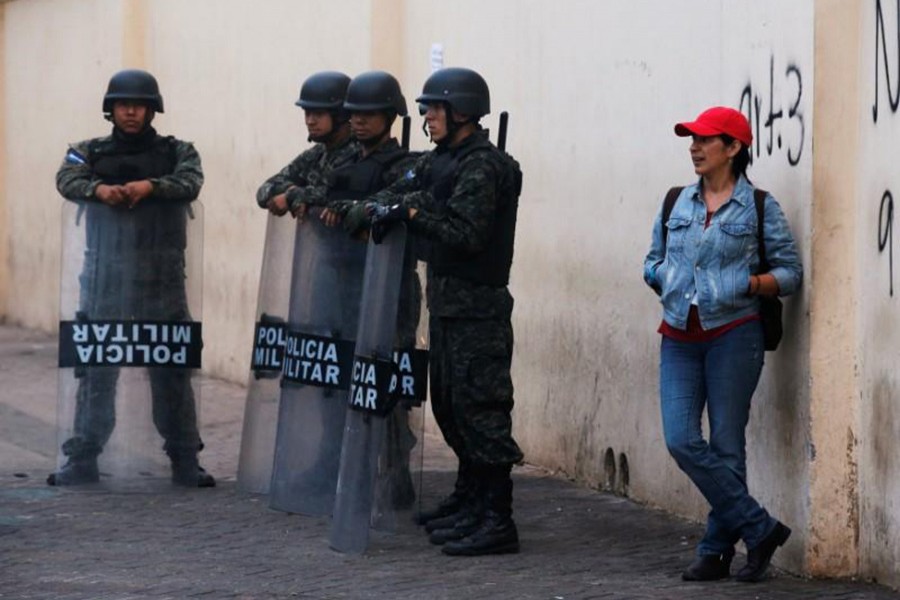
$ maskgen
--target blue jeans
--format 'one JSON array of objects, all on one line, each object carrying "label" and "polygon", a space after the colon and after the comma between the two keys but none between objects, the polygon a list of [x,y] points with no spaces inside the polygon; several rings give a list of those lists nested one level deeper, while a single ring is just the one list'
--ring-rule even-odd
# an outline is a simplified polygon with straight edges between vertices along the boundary
[{"label": "blue jeans", "polygon": [[[679,342],[663,336],[661,344],[660,386],[663,427],[667,448],[679,466],[698,488],[711,506],[705,534],[697,549],[698,555],[733,554],[735,543],[742,538],[748,548],[754,548],[774,529],[776,522],[749,493],[746,481],[745,429],[748,422],[752,395],[756,388],[763,364],[763,335],[760,321],[750,321],[708,342],[695,343]],[[703,439],[700,420],[706,407],[710,432],[709,442]]]}]

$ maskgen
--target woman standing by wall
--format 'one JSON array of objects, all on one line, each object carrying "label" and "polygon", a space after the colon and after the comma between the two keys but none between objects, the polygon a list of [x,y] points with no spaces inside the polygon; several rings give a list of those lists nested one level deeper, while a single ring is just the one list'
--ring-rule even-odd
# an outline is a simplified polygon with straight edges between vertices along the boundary
[{"label": "woman standing by wall", "polygon": [[[736,574],[739,581],[762,580],[775,550],[786,541],[792,531],[773,517],[750,495],[746,481],[745,431],[753,395],[761,373],[764,353],[763,327],[760,316],[760,296],[788,295],[800,288],[802,268],[791,231],[778,203],[771,195],[756,191],[746,176],[753,134],[745,117],[733,108],[715,107],[704,111],[695,121],[676,124],[674,133],[683,137],[691,136],[690,154],[699,182],[672,193],[674,203],[660,211],[654,224],[651,247],[644,262],[644,279],[661,297],[664,318],[661,324],[660,391],[663,428],[668,451],[710,504],[706,532],[697,549],[697,557],[682,574],[684,580],[713,580],[729,577],[737,540],[743,540],[748,550],[747,564]],[[701,419],[705,407],[709,423],[709,441],[702,438]],[[768,262],[768,272],[760,272],[760,243]],[[764,214],[760,238],[757,214]],[[762,211],[758,213],[755,195],[760,195]]]}]

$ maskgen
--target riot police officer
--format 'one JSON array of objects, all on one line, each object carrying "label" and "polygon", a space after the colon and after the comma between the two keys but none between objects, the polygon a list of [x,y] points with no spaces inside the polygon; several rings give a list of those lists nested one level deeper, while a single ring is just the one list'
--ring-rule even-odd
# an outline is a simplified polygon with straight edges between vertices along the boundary
[{"label": "riot police officer", "polygon": [[513,300],[507,288],[512,256],[521,173],[515,160],[492,145],[478,121],[490,111],[489,88],[477,72],[463,68],[445,68],[430,75],[417,101],[425,118],[425,128],[436,148],[419,159],[414,169],[386,190],[373,197],[373,231],[376,241],[393,223],[404,221],[417,241],[427,242],[431,394],[433,412],[444,438],[460,460],[454,492],[433,511],[421,515],[433,543],[442,545],[444,554],[471,555],[518,552],[518,534],[512,516],[512,492],[511,467],[523,457],[511,434],[513,391],[510,370],[513,342],[511,319]]},{"label": "riot police officer", "polygon": [[[327,225],[337,225],[340,221],[350,234],[365,239],[369,220],[362,200],[390,185],[413,167],[416,158],[391,135],[392,126],[398,116],[407,116],[407,105],[399,83],[395,77],[383,71],[369,71],[354,77],[348,87],[344,108],[349,115],[352,135],[359,145],[357,160],[353,163],[334,170],[329,177],[328,205],[322,215]],[[394,409],[388,417],[386,447],[387,490],[392,498],[386,499],[395,508],[410,508],[414,499],[414,487],[409,467],[410,450],[417,444],[408,422],[409,410],[401,406]],[[407,349],[414,347],[421,306],[421,287],[415,270],[416,260],[410,239],[405,253],[399,308],[396,347]]]},{"label": "riot police officer", "polygon": [[295,216],[303,218],[309,204],[323,205],[327,199],[327,176],[333,168],[354,162],[358,150],[351,137],[349,120],[343,105],[350,79],[346,74],[333,71],[322,71],[309,76],[302,84],[299,97],[295,104],[304,110],[305,122],[308,132],[308,141],[314,142],[314,146],[304,151],[278,173],[266,180],[257,191],[257,201],[260,207],[280,217],[289,211]]},{"label": "riot police officer", "polygon": [[[191,143],[158,134],[151,124],[156,113],[163,113],[163,102],[156,79],[146,71],[129,69],[118,72],[110,79],[101,109],[113,124],[112,135],[72,144],[56,176],[57,190],[68,200],[79,203],[84,212],[87,242],[80,282],[79,320],[139,319],[182,322],[190,319],[185,284],[186,221],[190,203],[197,198],[203,181],[200,157]],[[76,395],[74,434],[61,447],[68,461],[47,479],[50,485],[70,485],[99,482],[98,457],[113,432],[118,366],[88,367],[80,375]],[[216,481],[198,465],[197,453],[201,448],[190,370],[182,368],[149,368],[154,424],[165,441],[164,448],[171,461],[173,482],[186,486],[213,487]]]}]

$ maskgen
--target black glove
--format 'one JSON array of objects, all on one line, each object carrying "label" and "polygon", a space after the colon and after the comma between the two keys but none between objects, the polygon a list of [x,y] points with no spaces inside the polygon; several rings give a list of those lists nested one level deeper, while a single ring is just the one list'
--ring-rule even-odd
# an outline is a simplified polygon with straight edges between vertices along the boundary
[{"label": "black glove", "polygon": [[342,212],[343,219],[342,221],[344,229],[350,236],[355,236],[360,235],[362,231],[370,228],[370,217],[366,207],[362,202],[353,202]]},{"label": "black glove", "polygon": [[371,235],[374,243],[380,244],[392,228],[398,223],[409,221],[409,209],[400,204],[396,204],[389,207],[372,203],[367,204],[367,210],[372,220]]}]

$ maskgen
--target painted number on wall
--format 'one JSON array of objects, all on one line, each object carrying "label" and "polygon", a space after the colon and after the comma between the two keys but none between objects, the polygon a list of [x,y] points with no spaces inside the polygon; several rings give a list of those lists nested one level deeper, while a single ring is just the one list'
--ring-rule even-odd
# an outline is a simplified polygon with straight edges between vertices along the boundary
[{"label": "painted number on wall", "polygon": [[[774,54],[770,59],[769,80],[767,86],[754,85],[752,81],[747,83],[742,92],[739,107],[750,123],[753,130],[755,141],[754,146],[751,150],[751,160],[764,155],[771,156],[776,152],[784,152],[789,164],[794,167],[799,163],[804,149],[805,137],[805,121],[801,105],[803,94],[803,78],[799,66],[789,63],[776,79]],[[784,103],[778,98],[788,98]]]},{"label": "painted number on wall", "polygon": [[896,21],[892,32],[897,43],[892,45],[896,52],[893,57],[894,74],[896,86],[892,86],[891,60],[889,56],[888,46],[885,29],[885,22],[881,0],[876,0],[875,9],[875,76],[874,101],[872,109],[873,122],[877,123],[879,114],[879,107],[880,65],[883,59],[884,67],[884,79],[888,97],[889,106],[892,114],[897,112],[900,101],[900,0],[896,0],[895,5]]},{"label": "painted number on wall", "polygon": [[[900,105],[900,0],[895,0],[893,28],[886,24],[882,0],[875,0],[875,49],[874,64],[875,68],[874,89],[874,99],[872,107],[873,123],[878,124],[879,114],[880,87],[882,80],[880,67],[883,62],[884,70],[883,77],[891,114],[896,114]],[[893,239],[894,201],[892,193],[889,189],[884,191],[880,202],[878,218],[878,251],[882,254],[886,251],[888,256],[889,295],[893,297]],[[889,38],[886,34],[886,28],[893,35]],[[889,52],[889,39],[891,48]]]}]

